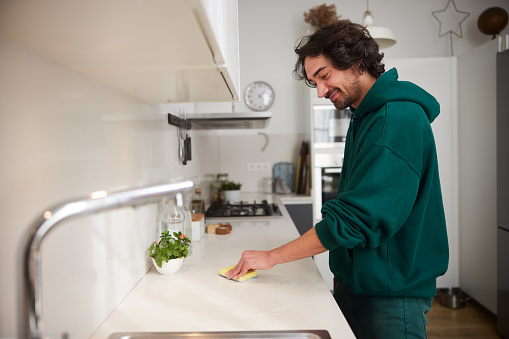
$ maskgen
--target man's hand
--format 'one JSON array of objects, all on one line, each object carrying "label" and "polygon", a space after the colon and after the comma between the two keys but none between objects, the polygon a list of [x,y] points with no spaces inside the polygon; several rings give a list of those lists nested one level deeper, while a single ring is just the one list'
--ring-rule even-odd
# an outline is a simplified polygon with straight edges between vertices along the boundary
[{"label": "man's hand", "polygon": [[254,270],[258,269],[263,270],[272,268],[276,264],[271,262],[270,257],[271,251],[257,251],[247,250],[249,251],[244,251],[238,263],[234,268],[227,272],[227,278],[230,279],[235,278],[237,279],[243,276],[250,270]]},{"label": "man's hand", "polygon": [[250,270],[262,270],[269,269],[276,265],[293,261],[319,254],[324,252],[327,250],[321,243],[317,235],[314,227],[300,237],[284,245],[269,251],[244,251],[238,263],[234,268],[227,272],[227,278],[231,280],[234,276],[237,279],[245,275]]}]

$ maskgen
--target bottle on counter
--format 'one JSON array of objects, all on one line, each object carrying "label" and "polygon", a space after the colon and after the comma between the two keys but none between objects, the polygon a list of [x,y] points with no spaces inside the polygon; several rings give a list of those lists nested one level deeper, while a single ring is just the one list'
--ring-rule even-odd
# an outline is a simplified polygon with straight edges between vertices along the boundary
[{"label": "bottle on counter", "polygon": [[170,198],[165,199],[162,213],[161,218],[161,232],[168,230],[172,234],[175,232],[180,232],[185,234],[184,223],[185,218],[183,209],[182,194],[177,194],[175,198],[170,199]]},{"label": "bottle on counter", "polygon": [[222,201],[222,191],[221,189],[222,183],[227,181],[228,179],[228,174],[224,173],[220,173],[222,174],[217,174],[216,178],[210,183],[210,200],[211,204],[214,203],[221,203]]},{"label": "bottle on counter", "polygon": [[205,212],[205,204],[201,194],[201,188],[195,188],[195,193],[190,205],[190,209],[191,213],[196,214],[204,214]]},{"label": "bottle on counter", "polygon": [[206,206],[210,205],[211,203],[215,201],[213,191],[214,182],[216,181],[216,175],[211,173],[207,174],[205,174],[204,179],[204,181],[201,187],[202,191],[202,197],[204,201]]},{"label": "bottle on counter", "polygon": [[[188,206],[188,204],[184,203],[183,209],[184,217],[184,232],[183,232],[188,238],[192,240],[193,238],[192,231],[193,233],[192,226],[192,214]],[[189,246],[188,252],[188,256],[190,256],[193,252],[193,248],[191,243]]]},{"label": "bottle on counter", "polygon": [[229,181],[229,175],[226,173],[221,173],[217,175],[217,179],[215,183],[216,187],[217,187],[216,196],[216,201],[220,203],[225,203],[223,195],[222,187],[223,183],[225,183]]},{"label": "bottle on counter", "polygon": [[273,178],[269,176],[265,177],[264,177],[262,182],[263,190],[264,193],[271,194],[273,191]]}]

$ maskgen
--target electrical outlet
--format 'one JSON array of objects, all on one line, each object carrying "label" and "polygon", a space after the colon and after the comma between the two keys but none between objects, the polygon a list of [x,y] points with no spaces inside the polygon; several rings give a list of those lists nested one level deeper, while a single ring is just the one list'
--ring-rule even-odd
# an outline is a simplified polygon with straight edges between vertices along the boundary
[{"label": "electrical outlet", "polygon": [[269,172],[270,170],[270,164],[268,163],[248,163],[247,166],[247,171],[250,172]]},{"label": "electrical outlet", "polygon": [[268,163],[261,163],[260,166],[260,171],[263,172],[269,172],[270,170],[270,164]]}]

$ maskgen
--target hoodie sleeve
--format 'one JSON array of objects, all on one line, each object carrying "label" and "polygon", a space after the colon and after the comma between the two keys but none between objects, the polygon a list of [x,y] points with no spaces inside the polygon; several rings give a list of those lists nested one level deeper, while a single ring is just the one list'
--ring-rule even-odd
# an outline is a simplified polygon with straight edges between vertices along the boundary
[{"label": "hoodie sleeve", "polygon": [[316,225],[316,231],[321,242],[329,251],[341,245],[348,248],[359,247],[377,247],[392,237],[401,227],[409,215],[418,192],[419,182],[419,174],[405,159],[394,152],[389,146],[378,144],[363,147],[355,159],[352,167],[354,172],[348,173],[350,177],[344,191],[335,199],[324,204],[321,211],[325,218]]}]

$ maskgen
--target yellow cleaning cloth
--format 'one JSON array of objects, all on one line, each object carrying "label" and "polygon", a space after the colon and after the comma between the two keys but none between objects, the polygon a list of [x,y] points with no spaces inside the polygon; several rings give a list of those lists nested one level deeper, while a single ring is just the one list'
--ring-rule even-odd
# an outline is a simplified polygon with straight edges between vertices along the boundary
[{"label": "yellow cleaning cloth", "polygon": [[[231,280],[233,280],[239,282],[243,282],[250,279],[258,277],[256,271],[252,270],[249,270],[244,276],[239,278],[239,279],[232,278]],[[219,270],[219,275],[226,278],[227,276],[226,277],[227,272],[236,266],[237,265],[231,265],[233,266],[226,267]]]}]

